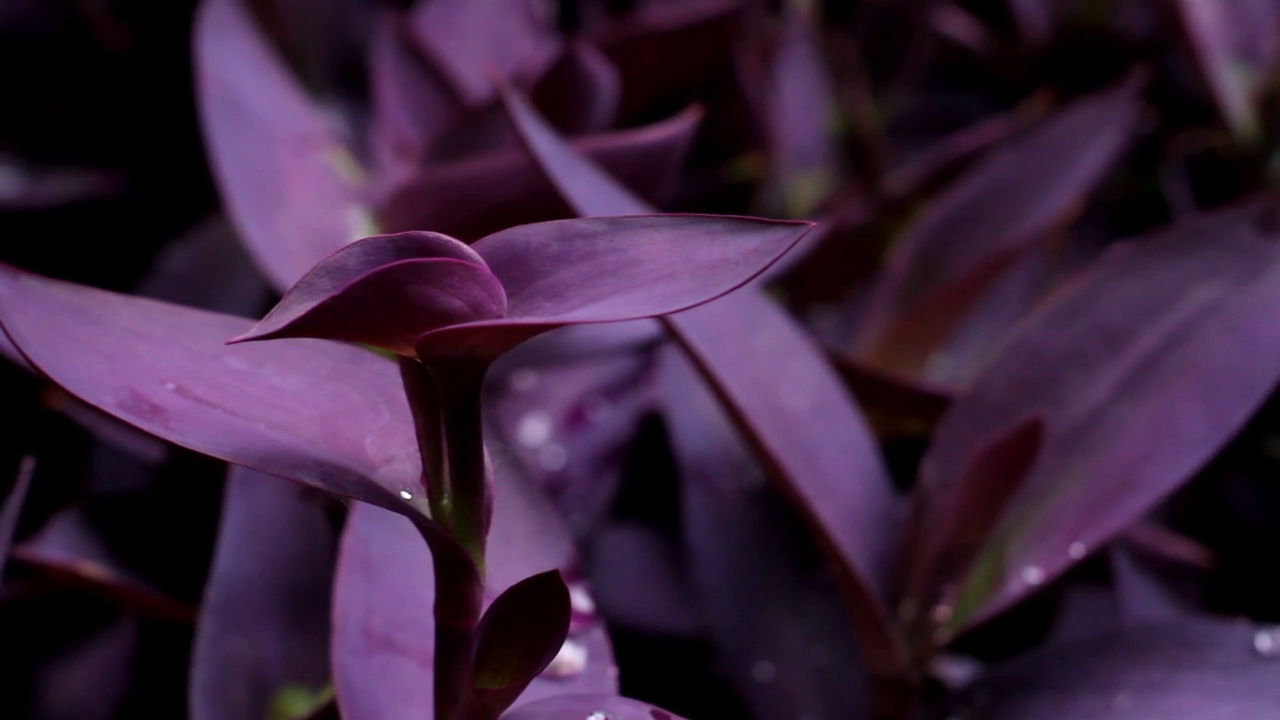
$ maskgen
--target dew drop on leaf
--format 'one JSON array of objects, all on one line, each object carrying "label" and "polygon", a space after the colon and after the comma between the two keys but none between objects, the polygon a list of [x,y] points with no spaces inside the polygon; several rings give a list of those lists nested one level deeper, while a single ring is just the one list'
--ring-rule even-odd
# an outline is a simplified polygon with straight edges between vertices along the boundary
[{"label": "dew drop on leaf", "polygon": [[1280,659],[1280,626],[1271,626],[1273,627],[1262,628],[1256,631],[1253,637],[1253,648],[1260,657],[1270,660]]}]

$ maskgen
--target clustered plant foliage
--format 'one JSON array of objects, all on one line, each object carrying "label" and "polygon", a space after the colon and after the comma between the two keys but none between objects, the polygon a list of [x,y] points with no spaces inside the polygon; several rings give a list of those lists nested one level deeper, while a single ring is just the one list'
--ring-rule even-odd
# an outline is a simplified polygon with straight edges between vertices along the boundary
[{"label": "clustered plant foliage", "polygon": [[1280,715],[1279,587],[1274,569],[1280,514],[1280,320],[1280,0],[772,0],[202,0],[167,4],[14,2],[0,10],[0,56],[32,78],[15,83],[0,130],[0,339],[7,414],[0,516],[0,658],[0,716],[45,720],[187,716],[200,720],[944,720],[1260,720]]}]

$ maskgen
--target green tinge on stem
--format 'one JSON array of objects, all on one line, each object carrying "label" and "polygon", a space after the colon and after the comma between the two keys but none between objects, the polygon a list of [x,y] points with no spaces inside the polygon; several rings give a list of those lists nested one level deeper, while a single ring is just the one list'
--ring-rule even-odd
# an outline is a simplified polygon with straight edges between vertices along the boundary
[{"label": "green tinge on stem", "polygon": [[483,575],[485,542],[492,507],[491,486],[483,441],[481,406],[481,387],[487,367],[471,363],[460,363],[455,365],[431,367],[431,375],[434,380],[442,419],[445,469],[448,502],[445,523],[455,538],[470,554]]}]

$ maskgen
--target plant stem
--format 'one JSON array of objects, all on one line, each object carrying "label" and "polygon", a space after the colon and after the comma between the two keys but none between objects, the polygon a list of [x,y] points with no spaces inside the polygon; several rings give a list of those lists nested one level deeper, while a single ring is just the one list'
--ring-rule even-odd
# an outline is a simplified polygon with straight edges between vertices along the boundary
[{"label": "plant stem", "polygon": [[443,519],[453,536],[468,551],[483,576],[485,543],[492,507],[491,483],[483,441],[481,406],[481,387],[487,366],[470,363],[460,363],[445,366],[435,365],[431,370],[440,404],[448,498],[447,515]]},{"label": "plant stem", "polygon": [[423,485],[426,490],[429,511],[432,519],[443,524],[448,513],[449,497],[445,464],[443,429],[444,425],[434,379],[428,369],[416,359],[399,356],[398,361],[403,385],[413,417],[417,442],[423,466]]}]

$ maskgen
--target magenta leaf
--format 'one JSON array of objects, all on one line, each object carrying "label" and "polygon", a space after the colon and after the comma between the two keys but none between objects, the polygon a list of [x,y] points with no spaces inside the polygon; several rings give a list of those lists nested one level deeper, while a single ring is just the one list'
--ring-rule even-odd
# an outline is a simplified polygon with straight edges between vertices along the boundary
[{"label": "magenta leaf", "polygon": [[289,482],[233,465],[228,475],[216,550],[198,621],[191,669],[191,710],[194,720],[265,717],[278,693],[296,688],[315,692],[328,684],[329,606],[337,532],[328,515],[324,497]]},{"label": "magenta leaf", "polygon": [[945,341],[948,330],[1015,255],[1039,242],[1048,231],[1067,219],[1102,178],[1126,146],[1140,107],[1140,77],[1135,76],[1116,88],[1072,104],[1017,139],[1005,143],[980,160],[933,201],[895,244],[855,341],[858,352],[884,366],[918,373],[931,352]]},{"label": "magenta leaf", "polygon": [[981,691],[989,700],[978,703],[976,717],[992,720],[1093,720],[1097,718],[1123,718],[1127,720],[1198,720],[1209,717],[1222,720],[1250,720],[1273,716],[1280,710],[1280,666],[1256,650],[1256,638],[1268,630],[1254,628],[1245,623],[1229,623],[1200,618],[1174,623],[1146,624],[1058,647],[1048,647],[997,671]]},{"label": "magenta leaf", "polygon": [[256,24],[241,0],[204,0],[197,15],[194,40],[198,106],[210,161],[226,206],[252,254],[278,289],[288,288],[319,259],[369,231],[368,212],[360,199],[363,171],[342,138],[334,122],[304,90]]},{"label": "magenta leaf", "polygon": [[970,626],[1017,601],[1114,536],[1185,482],[1235,434],[1280,380],[1280,334],[1271,319],[1280,309],[1280,259],[1275,228],[1276,199],[1267,197],[1234,208],[1189,219],[1158,235],[1113,249],[1088,273],[1024,323],[968,394],[956,402],[939,427],[921,470],[921,493],[945,515],[955,511],[964,471],[976,451],[1024,417],[1039,412],[1045,423],[1040,459],[1006,508],[965,581],[951,622],[956,631]]},{"label": "magenta leaf", "polygon": [[224,341],[248,330],[252,321],[93,289],[0,267],[0,323],[31,363],[72,394],[92,406],[170,442],[209,455],[336,493],[406,512],[424,499],[412,422],[395,364],[368,351],[327,341],[300,340],[283,343],[225,346]]},{"label": "magenta leaf", "polygon": [[551,570],[526,578],[502,592],[485,612],[477,629],[472,667],[472,701],[490,717],[496,717],[511,704],[536,677],[545,670],[560,652],[570,628],[571,612],[569,591],[557,570]]},{"label": "magenta leaf", "polygon": [[604,718],[611,720],[684,720],[678,716],[645,703],[617,696],[594,694],[564,694],[524,705],[503,715],[501,720],[561,720],[570,719],[597,720]]}]

